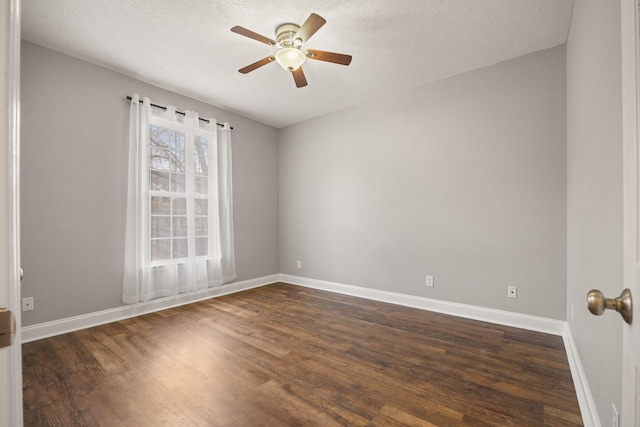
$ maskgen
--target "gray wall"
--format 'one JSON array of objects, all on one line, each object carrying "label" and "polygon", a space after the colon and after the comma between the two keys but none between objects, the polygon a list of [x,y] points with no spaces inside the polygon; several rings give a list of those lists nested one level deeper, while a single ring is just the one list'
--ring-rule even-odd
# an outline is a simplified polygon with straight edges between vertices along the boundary
[{"label": "gray wall", "polygon": [[620,410],[621,394],[621,320],[616,313],[607,313],[601,317],[592,316],[586,309],[585,296],[590,289],[599,288],[608,296],[617,296],[622,288],[622,167],[620,5],[618,1],[581,0],[575,2],[570,32],[567,44],[567,138],[568,158],[567,169],[568,213],[567,308],[569,324],[603,425],[611,425],[611,402]]},{"label": "gray wall", "polygon": [[[193,110],[233,123],[235,224],[238,280],[284,273],[560,319],[565,319],[566,246],[565,183],[565,47],[539,52],[276,131],[276,129],[24,41],[22,74],[22,257],[25,274],[23,296],[34,296],[36,311],[23,313],[24,326],[120,306],[125,205],[125,145],[128,117],[126,94],[137,92],[156,102]],[[506,299],[506,285],[518,285],[518,300]],[[426,273],[435,276],[435,288],[424,287]],[[303,269],[295,269],[295,260],[303,261]]]},{"label": "gray wall", "polygon": [[201,115],[232,123],[235,241],[238,281],[278,273],[278,147],[277,132],[274,128],[24,41],[22,47],[21,207],[22,263],[25,273],[21,295],[35,297],[35,311],[22,313],[22,323],[26,326],[120,306],[122,289],[125,203],[126,199],[126,143],[129,104],[124,97],[135,92],[148,97],[155,103],[175,105],[180,110],[189,109],[198,111]]},{"label": "gray wall", "polygon": [[[306,277],[564,320],[566,315],[566,206],[565,47],[560,46],[481,69],[280,130],[280,272]],[[518,300],[507,299],[507,285],[518,286]],[[425,288],[426,274],[435,275],[435,288]],[[302,269],[296,269],[296,260],[302,261]]]}]

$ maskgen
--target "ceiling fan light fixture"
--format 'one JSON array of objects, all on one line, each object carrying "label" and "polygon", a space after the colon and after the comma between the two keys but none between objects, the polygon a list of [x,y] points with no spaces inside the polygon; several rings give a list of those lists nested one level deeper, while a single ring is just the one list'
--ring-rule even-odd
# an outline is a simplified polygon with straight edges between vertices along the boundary
[{"label": "ceiling fan light fixture", "polygon": [[286,47],[279,50],[275,55],[276,61],[286,70],[292,72],[299,68],[304,62],[306,57],[304,53],[296,48],[290,47]]},{"label": "ceiling fan light fixture", "polygon": [[278,62],[282,68],[290,72],[298,89],[307,86],[306,77],[301,66],[308,57],[313,60],[321,61],[343,65],[350,65],[352,56],[338,53],[307,49],[303,51],[302,46],[326,23],[325,19],[312,12],[305,22],[300,26],[290,23],[282,24],[276,28],[276,40],[266,37],[240,26],[233,26],[230,31],[278,49],[276,53],[255,62],[238,70],[241,74],[247,74],[271,62]]}]

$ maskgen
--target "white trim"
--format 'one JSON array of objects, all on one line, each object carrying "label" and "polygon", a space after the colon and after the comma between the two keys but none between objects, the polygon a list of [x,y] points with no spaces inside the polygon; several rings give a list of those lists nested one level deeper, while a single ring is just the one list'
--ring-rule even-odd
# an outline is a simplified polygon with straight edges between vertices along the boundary
[{"label": "white trim", "polygon": [[343,294],[384,302],[498,324],[561,336],[566,335],[566,322],[558,320],[475,306],[386,291],[355,286],[284,274],[273,275],[224,285],[196,292],[167,297],[139,303],[29,326],[21,328],[22,344],[33,341],[120,320],[211,298],[238,292],[278,282],[283,282],[305,287]]},{"label": "white trim", "polygon": [[[623,213],[623,280],[622,287],[630,289],[636,299],[640,287],[638,283],[640,276],[638,247],[640,243],[640,233],[638,227],[640,221],[638,176],[640,172],[639,152],[640,145],[638,113],[640,114],[640,74],[639,5],[637,0],[621,0],[621,60],[622,126],[622,145]],[[630,325],[620,322],[622,341],[620,348],[622,367],[621,371],[622,383],[620,390],[621,401],[620,424],[625,426],[640,425],[640,404],[638,400],[637,368],[640,357],[640,330],[638,325]],[[619,349],[610,349],[614,352]]]},{"label": "white trim", "polygon": [[587,378],[585,373],[568,323],[567,322],[563,339],[568,360],[581,413],[583,420],[584,427],[601,427],[600,419],[598,415],[597,408],[588,384]]},{"label": "white trim", "polygon": [[263,286],[274,283],[279,281],[279,274],[232,283],[213,288],[175,296],[162,298],[87,314],[29,326],[22,328],[22,343],[25,343],[87,328],[125,319],[199,301]]},{"label": "white trim", "polygon": [[21,338],[19,326],[21,322],[20,303],[20,282],[19,278],[20,256],[20,236],[19,191],[20,163],[19,159],[20,147],[20,106],[21,28],[21,0],[11,0],[2,3],[1,7],[6,8],[8,26],[6,30],[6,51],[2,49],[5,55],[6,67],[4,71],[5,85],[5,99],[0,102],[4,102],[6,126],[6,134],[0,138],[6,137],[6,146],[3,141],[3,146],[6,150],[7,161],[2,167],[7,169],[3,172],[6,182],[3,191],[5,195],[3,202],[6,216],[3,225],[5,227],[6,239],[7,268],[6,275],[2,280],[6,280],[8,288],[8,308],[14,312],[17,328],[14,344],[9,348],[9,375],[8,379],[10,391],[9,410],[8,418],[10,425],[17,427],[23,427],[23,394],[22,365]]},{"label": "white trim", "polygon": [[558,320],[469,305],[438,300],[422,297],[337,283],[284,274],[280,274],[280,281],[306,287],[349,295],[367,299],[379,301],[467,318],[482,321],[561,336],[565,333],[565,321]]}]

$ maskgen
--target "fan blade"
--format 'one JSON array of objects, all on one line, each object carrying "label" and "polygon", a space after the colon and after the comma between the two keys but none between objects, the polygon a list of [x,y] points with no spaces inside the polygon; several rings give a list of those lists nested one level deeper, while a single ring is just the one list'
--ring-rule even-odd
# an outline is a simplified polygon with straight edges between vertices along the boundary
[{"label": "fan blade", "polygon": [[300,39],[304,43],[323,26],[326,22],[326,20],[320,16],[314,13],[312,13],[300,28],[294,37],[293,40]]},{"label": "fan blade", "polygon": [[300,88],[306,86],[307,86],[307,81],[302,69],[302,67],[298,68],[292,72],[293,77],[297,87]]},{"label": "fan blade", "polygon": [[262,43],[272,46],[275,46],[277,43],[273,40],[240,26],[235,26],[230,30],[233,32],[255,40]]},{"label": "fan blade", "polygon": [[270,56],[265,58],[264,58],[239,70],[237,70],[241,73],[246,74],[250,72],[271,62],[275,62],[275,58],[274,56]]},{"label": "fan blade", "polygon": [[307,57],[311,59],[329,62],[347,66],[351,63],[352,57],[351,55],[348,55],[330,52],[309,49],[305,53]]}]

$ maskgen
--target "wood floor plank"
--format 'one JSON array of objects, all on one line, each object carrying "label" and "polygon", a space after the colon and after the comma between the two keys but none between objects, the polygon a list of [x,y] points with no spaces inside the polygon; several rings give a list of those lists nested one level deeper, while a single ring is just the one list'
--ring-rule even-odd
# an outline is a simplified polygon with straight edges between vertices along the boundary
[{"label": "wood floor plank", "polygon": [[[391,406],[385,405],[380,412],[383,415],[403,425],[407,425],[419,427],[431,427],[435,426],[435,425],[421,419]],[[460,414],[460,422],[462,418],[462,414]]]},{"label": "wood floor plank", "polygon": [[562,338],[523,330],[285,284],[279,283],[116,322],[23,345],[24,410],[26,426],[153,426],[160,425],[217,426],[475,426],[580,426],[582,422]]}]

